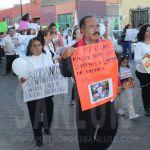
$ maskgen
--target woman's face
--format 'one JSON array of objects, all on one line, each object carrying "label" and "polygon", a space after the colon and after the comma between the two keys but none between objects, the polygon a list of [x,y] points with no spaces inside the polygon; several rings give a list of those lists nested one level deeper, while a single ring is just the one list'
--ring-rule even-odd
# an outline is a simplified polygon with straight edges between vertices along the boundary
[{"label": "woman's face", "polygon": [[46,42],[50,42],[51,38],[51,35],[49,31],[46,36],[44,38]]},{"label": "woman's face", "polygon": [[32,46],[31,46],[30,50],[33,55],[38,56],[42,53],[42,46],[40,41],[37,40],[32,42]]},{"label": "woman's face", "polygon": [[125,60],[121,62],[121,66],[123,67],[127,67],[128,65],[128,60],[126,58]]},{"label": "woman's face", "polygon": [[144,38],[145,39],[150,38],[150,27],[148,27],[145,33]]}]

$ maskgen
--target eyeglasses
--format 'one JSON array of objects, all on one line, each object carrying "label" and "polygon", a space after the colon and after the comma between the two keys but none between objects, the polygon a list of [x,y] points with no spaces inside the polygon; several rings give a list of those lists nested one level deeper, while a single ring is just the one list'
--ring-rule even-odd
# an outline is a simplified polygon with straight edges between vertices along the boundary
[{"label": "eyeglasses", "polygon": [[82,27],[85,28],[89,28],[90,29],[99,28],[99,25],[86,25]]}]

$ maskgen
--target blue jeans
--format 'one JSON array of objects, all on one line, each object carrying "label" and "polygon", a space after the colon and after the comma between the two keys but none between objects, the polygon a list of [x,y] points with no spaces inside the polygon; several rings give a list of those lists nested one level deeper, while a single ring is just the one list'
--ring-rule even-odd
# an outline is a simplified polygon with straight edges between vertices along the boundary
[{"label": "blue jeans", "polygon": [[128,54],[129,55],[129,59],[132,60],[132,56],[131,47],[131,41],[124,41],[123,44],[123,55],[127,55]]}]

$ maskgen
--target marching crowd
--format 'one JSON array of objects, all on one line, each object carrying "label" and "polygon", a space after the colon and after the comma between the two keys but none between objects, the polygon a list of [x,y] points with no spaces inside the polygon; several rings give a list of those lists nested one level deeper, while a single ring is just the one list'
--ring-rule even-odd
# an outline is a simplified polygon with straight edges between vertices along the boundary
[{"label": "marching crowd", "polygon": [[[100,31],[99,24],[95,17],[91,16],[87,16],[80,20],[80,24],[74,27],[69,27],[69,25],[66,25],[66,30],[62,31],[64,30],[60,27],[58,30],[55,23],[51,23],[50,25],[43,29],[31,29],[17,30],[13,27],[8,28],[8,33],[0,33],[0,63],[2,63],[2,59],[5,55],[6,61],[6,75],[10,74],[12,70],[12,65],[14,60],[19,57],[25,57],[32,66],[34,68],[39,68],[43,66],[46,66],[59,63],[61,72],[63,76],[67,77],[71,77],[73,82],[72,95],[71,105],[74,104],[74,99],[76,99],[76,118],[78,134],[79,146],[80,150],[99,150],[97,149],[106,150],[110,146],[117,131],[118,126],[117,113],[120,115],[124,115],[128,114],[129,119],[135,119],[141,116],[135,112],[133,101],[136,99],[133,95],[133,90],[135,86],[134,80],[128,59],[127,55],[122,55],[118,57],[119,65],[119,89],[120,89],[118,102],[109,102],[105,104],[92,109],[86,111],[82,111],[80,101],[78,94],[77,88],[74,81],[74,73],[72,67],[72,63],[70,58],[73,53],[74,49],[77,47],[100,42],[106,39],[100,35]],[[140,82],[140,86],[142,90],[142,96],[143,104],[145,112],[145,116],[150,117],[150,75],[145,69],[142,63],[142,59],[146,58],[150,58],[150,24],[146,24],[141,26],[139,31],[138,38],[138,42],[136,46],[134,54],[134,58],[136,65],[136,75]],[[37,146],[42,146],[43,142],[42,127],[46,134],[50,134],[50,128],[53,116],[53,96],[50,96],[37,101],[26,102],[28,108],[34,135]],[[25,56],[20,56],[20,49],[22,49],[23,42],[22,37],[24,35],[32,36],[25,48]],[[93,122],[92,115],[96,116],[99,120],[104,114],[105,116],[104,122]],[[30,15],[28,14],[21,19],[30,22]],[[19,76],[21,83],[25,83],[27,79],[23,76]],[[41,113],[44,113],[43,118],[40,122],[36,123],[37,118],[41,116]],[[40,105],[42,105],[44,109],[37,114],[36,110],[37,110]],[[93,138],[87,142],[80,140],[84,138],[86,139],[90,138],[91,137]],[[82,120],[86,126],[83,128]],[[126,47],[128,42],[130,41],[125,41]],[[106,136],[109,140],[105,141]],[[103,110],[106,113],[102,113]],[[98,140],[100,137],[101,141]]]}]

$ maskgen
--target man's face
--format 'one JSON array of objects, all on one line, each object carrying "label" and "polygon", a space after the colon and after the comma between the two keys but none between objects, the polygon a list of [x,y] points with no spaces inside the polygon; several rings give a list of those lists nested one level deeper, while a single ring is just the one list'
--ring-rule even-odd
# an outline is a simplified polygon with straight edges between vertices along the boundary
[{"label": "man's face", "polygon": [[15,33],[15,30],[13,29],[9,29],[9,30],[8,34],[13,37]]},{"label": "man's face", "polygon": [[85,21],[85,25],[81,28],[81,32],[86,39],[91,42],[96,42],[99,40],[95,38],[99,38],[100,37],[95,37],[96,33],[97,33],[101,32],[99,30],[99,24],[97,20],[95,19],[97,18],[91,17],[89,19],[88,17]]}]

